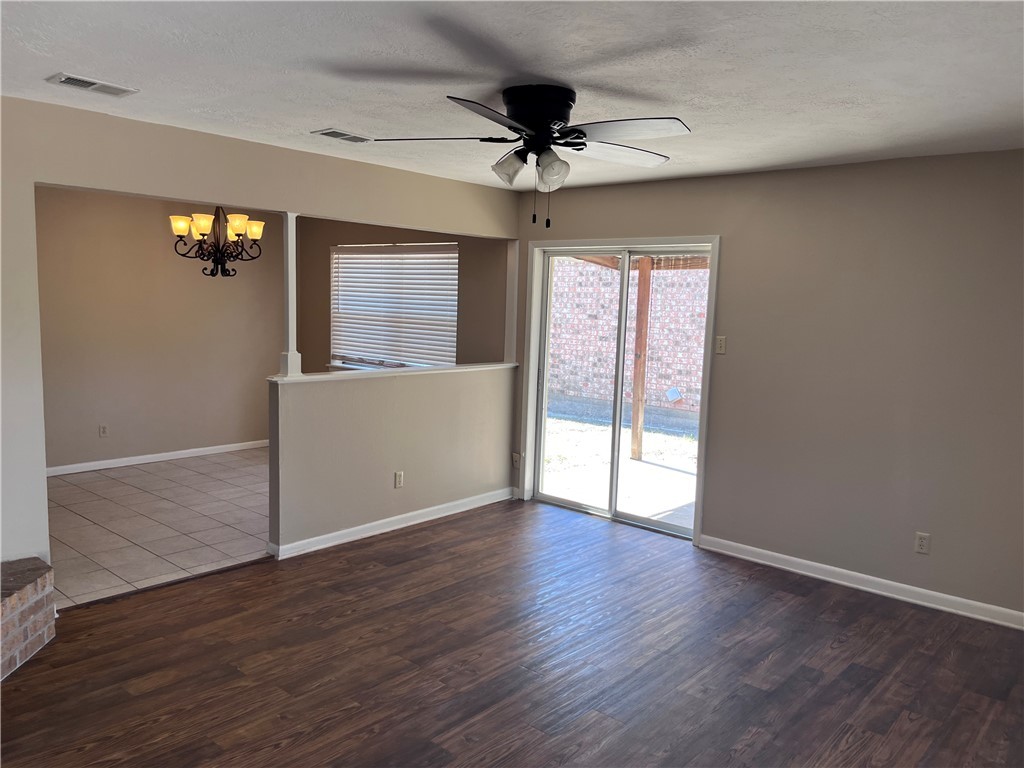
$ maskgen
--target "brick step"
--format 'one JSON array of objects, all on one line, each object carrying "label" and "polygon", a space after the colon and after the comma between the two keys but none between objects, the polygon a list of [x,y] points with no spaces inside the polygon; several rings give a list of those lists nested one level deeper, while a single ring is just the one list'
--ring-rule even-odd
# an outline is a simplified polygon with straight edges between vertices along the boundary
[{"label": "brick step", "polygon": [[2,591],[0,602],[0,633],[2,637],[2,663],[0,667],[0,679],[5,678],[55,637],[55,617],[52,568],[39,557],[17,559],[0,563],[0,584]]}]

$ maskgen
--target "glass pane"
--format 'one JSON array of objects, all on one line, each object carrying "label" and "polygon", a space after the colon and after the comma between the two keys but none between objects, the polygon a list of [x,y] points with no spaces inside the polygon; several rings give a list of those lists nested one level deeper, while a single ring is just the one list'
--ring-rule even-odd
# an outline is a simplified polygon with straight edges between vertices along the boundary
[{"label": "glass pane", "polygon": [[702,248],[673,255],[631,255],[627,324],[617,511],[645,519],[657,526],[692,534],[697,471],[697,455],[709,272],[709,254]]},{"label": "glass pane", "polygon": [[595,255],[553,256],[549,258],[547,315],[548,319],[542,410],[539,490],[542,494],[607,511],[610,483],[612,420],[620,286],[619,255]]}]

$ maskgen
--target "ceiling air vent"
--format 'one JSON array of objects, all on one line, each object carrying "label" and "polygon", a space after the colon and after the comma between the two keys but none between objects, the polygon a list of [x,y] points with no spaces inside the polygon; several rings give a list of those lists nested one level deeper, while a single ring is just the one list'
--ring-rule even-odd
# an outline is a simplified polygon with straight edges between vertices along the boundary
[{"label": "ceiling air vent", "polygon": [[352,143],[365,143],[372,142],[373,139],[354,134],[338,129],[329,128],[310,132],[315,135],[320,135]]},{"label": "ceiling air vent", "polygon": [[129,88],[113,84],[64,73],[58,73],[45,79],[47,82],[83,90],[114,96],[121,97],[137,93],[138,89]]}]

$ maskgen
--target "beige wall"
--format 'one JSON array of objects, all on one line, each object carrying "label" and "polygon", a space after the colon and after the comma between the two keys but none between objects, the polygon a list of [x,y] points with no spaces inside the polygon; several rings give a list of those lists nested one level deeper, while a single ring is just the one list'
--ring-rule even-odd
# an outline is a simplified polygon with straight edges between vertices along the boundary
[{"label": "beige wall", "polygon": [[2,197],[2,320],[2,395],[3,429],[0,473],[3,559],[32,555],[48,556],[42,382],[35,224],[35,184],[40,183],[138,194],[169,199],[205,201],[207,205],[224,201],[252,209],[297,212],[312,216],[417,229],[432,229],[484,237],[513,238],[515,234],[515,193],[196,132],[118,118],[97,113],[4,97],[0,99],[2,155],[0,190]]},{"label": "beige wall", "polygon": [[[281,215],[246,209],[236,210],[267,222],[261,259],[238,266],[238,274],[229,278],[203,276],[203,263],[175,255],[167,216],[211,209],[200,204],[54,187],[36,188],[37,241],[47,466],[55,466],[268,439],[266,377],[277,373],[283,343],[283,267]],[[110,237],[112,224],[124,227],[124,236]],[[98,424],[108,425],[109,438],[98,437]]]},{"label": "beige wall", "polygon": [[[520,234],[525,259],[528,240],[721,235],[716,333],[728,336],[728,355],[712,357],[703,533],[710,536],[1016,610],[1024,609],[1024,500],[1022,496],[1022,349],[1024,261],[1021,151],[910,159],[802,170],[559,191],[550,231],[529,224],[530,198],[520,200]],[[931,556],[911,552],[915,530],[932,533]],[[521,269],[520,297],[525,297],[525,269]]]},{"label": "beige wall", "polygon": [[459,364],[499,362],[504,359],[506,269],[507,241],[451,235],[434,232],[384,227],[305,217],[300,217],[297,226],[299,318],[298,348],[302,356],[302,372],[321,372],[327,370],[330,357],[330,250],[332,246],[348,244],[419,242],[459,242],[459,289],[456,357]]},{"label": "beige wall", "polygon": [[[280,538],[273,543],[286,545],[416,511],[509,488],[510,472],[511,414],[509,408],[516,369],[507,365],[400,372],[392,374],[329,374],[297,380],[280,379],[271,383],[277,416],[279,475],[280,521]],[[394,471],[404,471],[404,488],[394,489]]]},{"label": "beige wall", "polygon": [[[705,534],[1013,609],[1022,609],[1022,363],[1022,154],[1015,152],[924,158],[783,172],[559,191],[551,230],[528,224],[529,196],[522,196],[517,227],[514,193],[61,107],[2,98],[2,236],[2,558],[47,553],[43,408],[35,221],[35,184],[42,183],[291,211],[315,217],[499,238],[556,239],[720,234],[722,238],[717,332],[729,335],[729,355],[713,359],[705,511]],[[913,531],[932,532],[932,556],[911,554]]]}]

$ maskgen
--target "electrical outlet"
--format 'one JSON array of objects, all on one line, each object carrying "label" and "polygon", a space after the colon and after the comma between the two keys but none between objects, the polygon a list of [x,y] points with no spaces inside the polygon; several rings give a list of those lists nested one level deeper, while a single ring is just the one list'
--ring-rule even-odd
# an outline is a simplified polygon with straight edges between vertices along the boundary
[{"label": "electrical outlet", "polygon": [[397,489],[404,487],[404,471],[396,471],[394,474],[394,487]]},{"label": "electrical outlet", "polygon": [[109,427],[105,424],[99,424],[98,427],[98,434],[100,438],[105,438],[109,437]]},{"label": "electrical outlet", "polygon": [[915,532],[914,552],[927,555],[930,554],[930,533]]},{"label": "electrical outlet", "polygon": [[519,469],[521,465],[521,455],[518,453],[512,453],[512,464],[515,469]]},{"label": "electrical outlet", "polygon": [[726,354],[727,336],[715,336],[715,354],[723,355]]}]

